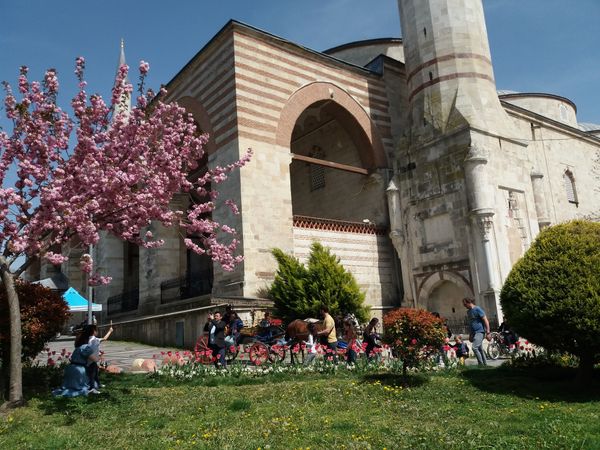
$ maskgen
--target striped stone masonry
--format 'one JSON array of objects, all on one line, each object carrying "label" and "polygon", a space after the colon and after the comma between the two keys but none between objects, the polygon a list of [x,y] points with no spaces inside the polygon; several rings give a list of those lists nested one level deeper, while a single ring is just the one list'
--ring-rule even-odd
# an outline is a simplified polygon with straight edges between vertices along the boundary
[{"label": "striped stone masonry", "polygon": [[329,248],[333,254],[339,257],[342,265],[354,275],[359,285],[366,293],[366,304],[377,307],[386,306],[397,303],[396,295],[396,278],[394,273],[393,250],[391,243],[384,228],[362,223],[350,222],[313,218],[302,216],[294,216],[294,226],[293,230],[294,244],[294,254],[300,261],[305,263],[309,256],[311,244],[316,241]]}]

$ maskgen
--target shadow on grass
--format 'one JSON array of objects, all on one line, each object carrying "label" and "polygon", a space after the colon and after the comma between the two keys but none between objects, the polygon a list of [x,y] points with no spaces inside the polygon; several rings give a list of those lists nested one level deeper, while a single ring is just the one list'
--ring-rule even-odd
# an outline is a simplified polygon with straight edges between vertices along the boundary
[{"label": "shadow on grass", "polygon": [[367,374],[362,377],[362,381],[366,383],[380,382],[383,385],[392,386],[413,387],[419,387],[424,385],[429,382],[429,377],[424,374],[410,374],[405,377],[400,374],[390,373],[381,373],[377,374]]},{"label": "shadow on grass", "polygon": [[[131,395],[138,397],[142,396],[140,389],[160,389],[185,386],[192,387],[218,388],[222,386],[245,386],[249,385],[278,384],[293,381],[304,381],[309,379],[301,374],[271,374],[265,377],[233,376],[199,376],[189,380],[184,380],[166,377],[161,377],[151,374],[146,375],[125,373],[117,374],[102,373],[100,377],[102,383],[106,385],[102,390],[102,394],[71,398],[52,397],[51,392],[62,384],[63,368],[31,367],[24,370],[24,391],[26,399],[36,398],[40,400],[40,407],[46,414],[63,413],[71,414],[82,408],[101,402],[115,404],[127,402]],[[310,380],[330,378],[328,374],[312,374]]]},{"label": "shadow on grass", "polygon": [[552,366],[529,368],[515,368],[508,366],[502,366],[495,369],[466,369],[460,375],[478,389],[495,394],[506,395],[514,395],[528,399],[537,398],[548,401],[559,401],[579,403],[594,401],[600,401],[600,370],[595,370],[593,381],[585,385],[575,382],[576,369]]}]

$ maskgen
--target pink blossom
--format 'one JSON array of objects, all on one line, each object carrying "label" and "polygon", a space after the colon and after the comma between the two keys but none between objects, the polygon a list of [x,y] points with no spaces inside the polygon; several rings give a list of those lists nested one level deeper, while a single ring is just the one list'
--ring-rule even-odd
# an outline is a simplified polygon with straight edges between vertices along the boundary
[{"label": "pink blossom", "polygon": [[90,254],[83,254],[80,259],[80,267],[82,271],[88,274],[92,273],[93,265],[93,260]]},{"label": "pink blossom", "polygon": [[54,253],[49,251],[45,254],[45,258],[52,264],[55,265],[59,265],[68,260],[68,257],[64,256],[63,255]]},{"label": "pink blossom", "polygon": [[[208,135],[198,135],[193,116],[175,103],[165,103],[141,89],[149,67],[148,62],[139,62],[141,101],[127,113],[123,113],[122,103],[133,89],[127,82],[128,66],[119,67],[110,100],[106,103],[100,95],[88,95],[84,78],[85,58],[77,57],[75,67],[79,88],[71,101],[72,115],[62,110],[56,102],[60,85],[55,70],[47,69],[42,83],[29,81],[27,66],[20,69],[17,94],[5,83],[4,112],[14,126],[12,134],[0,130],[0,174],[3,186],[0,190],[0,242],[4,245],[8,266],[24,256],[24,263],[12,270],[18,277],[32,258],[44,258],[54,265],[61,265],[68,259],[61,249],[75,238],[84,246],[97,243],[104,229],[119,238],[147,248],[156,248],[163,244],[148,228],[149,223],[179,227],[189,236],[201,236],[200,240],[185,239],[186,247],[199,254],[207,254],[225,270],[231,270],[244,259],[236,254],[239,243],[231,226],[207,218],[220,204],[217,190],[207,189],[225,181],[230,173],[248,163],[252,154],[251,149],[238,161],[209,169],[198,180],[190,181],[187,171],[202,160]],[[206,200],[193,203],[187,212],[170,210],[170,201],[176,193],[196,191]],[[85,254],[80,262],[92,285],[109,283],[110,279],[93,272],[93,260]],[[237,206],[229,199],[221,202],[237,214]],[[9,167],[16,167],[14,176],[8,177]],[[14,186],[6,185],[14,177]],[[161,99],[167,92],[161,88]]]},{"label": "pink blossom", "polygon": [[142,60],[141,62],[140,60],[139,70],[142,75],[146,75],[148,73],[149,69],[149,64],[146,62]]}]

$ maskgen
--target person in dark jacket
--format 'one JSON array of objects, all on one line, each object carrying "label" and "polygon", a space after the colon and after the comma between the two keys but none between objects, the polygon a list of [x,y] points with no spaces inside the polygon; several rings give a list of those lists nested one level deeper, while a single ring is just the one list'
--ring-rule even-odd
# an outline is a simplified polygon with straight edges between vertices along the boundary
[{"label": "person in dark jacket", "polygon": [[519,338],[517,334],[511,329],[507,321],[503,321],[498,330],[502,335],[506,344],[512,352],[514,350]]},{"label": "person in dark jacket", "polygon": [[365,353],[368,359],[370,360],[376,348],[381,348],[381,345],[378,344],[379,336],[376,332],[376,328],[379,322],[378,318],[372,318],[363,333],[363,342],[366,343]]},{"label": "person in dark jacket", "polygon": [[205,331],[207,331],[209,336],[209,346],[212,350],[212,354],[216,367],[226,367],[225,351],[226,351],[225,334],[226,323],[222,319],[221,313],[217,311],[213,314],[208,314],[208,320],[205,326]]},{"label": "person in dark jacket", "polygon": [[241,337],[241,330],[244,326],[243,322],[234,310],[231,314],[229,323],[229,333],[233,338],[235,345],[238,345]]}]

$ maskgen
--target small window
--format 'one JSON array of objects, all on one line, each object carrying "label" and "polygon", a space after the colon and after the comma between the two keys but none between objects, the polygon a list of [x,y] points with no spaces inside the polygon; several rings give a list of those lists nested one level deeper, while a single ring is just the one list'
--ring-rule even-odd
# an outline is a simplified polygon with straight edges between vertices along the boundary
[{"label": "small window", "polygon": [[[321,189],[325,187],[325,167],[321,165],[311,164],[310,167],[310,179],[311,191]],[[324,153],[321,148],[317,146],[313,146],[310,156],[314,158],[320,159],[324,159]]]},{"label": "small window", "polygon": [[563,104],[561,103],[559,106],[559,112],[560,118],[563,122],[567,122],[569,118],[568,115],[568,111],[567,107]]},{"label": "small window", "polygon": [[578,200],[575,182],[573,174],[570,170],[566,170],[563,176],[563,180],[564,180],[567,197],[568,202],[573,204],[578,205]]}]

